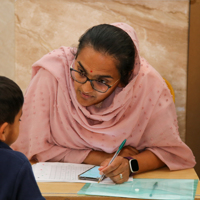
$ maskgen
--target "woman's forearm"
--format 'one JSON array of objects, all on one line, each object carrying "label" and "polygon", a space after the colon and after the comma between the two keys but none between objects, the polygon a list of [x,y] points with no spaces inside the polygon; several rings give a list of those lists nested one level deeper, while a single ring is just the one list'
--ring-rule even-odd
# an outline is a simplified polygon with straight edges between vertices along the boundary
[{"label": "woman's forearm", "polygon": [[[148,150],[146,150],[136,155],[130,156],[132,157],[136,159],[137,159],[139,166],[139,171],[136,173],[139,173],[154,170],[162,167],[165,166],[165,162],[164,164],[155,154]],[[83,162],[85,164],[90,164],[100,166],[102,162],[109,158],[112,158],[114,154],[115,153],[110,154],[100,151],[91,151],[88,155]],[[125,154],[120,156],[125,157],[129,156],[131,155]]]},{"label": "woman's forearm", "polygon": [[108,158],[113,158],[111,157],[115,154],[109,154],[105,152],[99,151],[91,151],[88,155],[83,162],[85,164],[90,164],[100,166],[100,165],[104,160]]},{"label": "woman's forearm", "polygon": [[165,163],[160,160],[155,154],[148,150],[146,150],[136,155],[132,156],[133,158],[137,159],[139,166],[139,171],[136,173],[138,173],[154,170],[165,166]]}]

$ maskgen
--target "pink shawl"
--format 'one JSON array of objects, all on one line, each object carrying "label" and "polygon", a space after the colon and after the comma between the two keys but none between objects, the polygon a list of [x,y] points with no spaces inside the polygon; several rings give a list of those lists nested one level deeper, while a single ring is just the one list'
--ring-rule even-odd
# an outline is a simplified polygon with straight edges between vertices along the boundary
[{"label": "pink shawl", "polygon": [[181,169],[194,167],[195,163],[195,159],[190,149],[181,140],[179,136],[175,106],[170,92],[163,79],[155,69],[149,65],[147,61],[139,56],[139,43],[134,29],[128,25],[123,23],[115,23],[114,25],[121,28],[128,33],[134,42],[138,52],[132,79],[126,87],[122,88],[117,88],[108,98],[104,100],[100,108],[95,106],[83,107],[77,102],[69,67],[74,58],[69,47],[62,47],[51,52],[44,56],[33,65],[32,78],[25,95],[25,101],[19,137],[12,147],[16,150],[23,152],[30,159],[35,157],[39,161],[56,161],[76,163],[81,163],[87,156],[91,150],[96,150],[110,153],[115,152],[123,140],[127,139],[126,145],[130,145],[141,151],[148,149],[158,156],[171,170]]}]

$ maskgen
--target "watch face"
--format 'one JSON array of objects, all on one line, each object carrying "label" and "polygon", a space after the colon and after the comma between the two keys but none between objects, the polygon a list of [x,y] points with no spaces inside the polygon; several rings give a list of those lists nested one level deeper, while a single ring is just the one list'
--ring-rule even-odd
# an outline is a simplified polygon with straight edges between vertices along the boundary
[{"label": "watch face", "polygon": [[139,166],[137,160],[136,159],[132,159],[131,161],[130,159],[130,167],[132,172],[137,172],[139,170]]}]

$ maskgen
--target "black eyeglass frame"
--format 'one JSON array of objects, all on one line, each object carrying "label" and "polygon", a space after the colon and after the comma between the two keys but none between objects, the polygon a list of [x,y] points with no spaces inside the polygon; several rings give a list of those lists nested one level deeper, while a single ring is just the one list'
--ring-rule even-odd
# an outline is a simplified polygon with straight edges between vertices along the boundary
[{"label": "black eyeglass frame", "polygon": [[[93,81],[97,81],[98,83],[98,80],[93,79],[89,79],[86,75],[82,74],[78,71],[74,69],[73,69],[72,65],[73,65],[75,60],[74,59],[70,67],[70,72],[71,76],[73,79],[75,81],[79,83],[84,84],[88,81],[89,81],[93,89],[101,93],[106,93],[119,79],[113,84],[111,85],[105,84],[107,83],[101,83],[107,86],[108,87],[106,91],[103,92],[98,90],[95,88],[94,87],[92,80]],[[72,75],[72,71],[74,71],[80,74],[81,74],[81,75],[86,77],[86,81],[82,82],[80,82],[73,77]]]}]

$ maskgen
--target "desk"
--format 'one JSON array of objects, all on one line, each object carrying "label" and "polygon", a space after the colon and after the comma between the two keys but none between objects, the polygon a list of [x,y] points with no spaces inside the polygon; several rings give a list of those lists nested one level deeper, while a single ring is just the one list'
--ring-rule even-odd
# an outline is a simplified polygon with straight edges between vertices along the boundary
[{"label": "desk", "polygon": [[[48,200],[118,200],[116,199],[123,200],[128,200],[128,198],[124,198],[118,197],[120,198],[112,197],[92,196],[83,196],[77,195],[77,193],[84,185],[84,183],[38,183],[38,184],[43,196]],[[136,178],[151,178],[176,179],[199,179],[194,169],[190,169],[175,171],[171,171],[166,167],[153,171],[140,174],[133,176]],[[195,200],[200,200],[200,184],[198,184]],[[137,200],[139,199],[135,199],[133,200]]]}]

